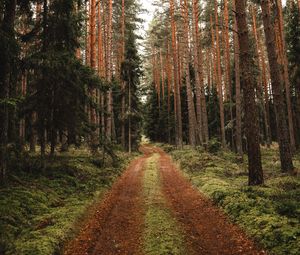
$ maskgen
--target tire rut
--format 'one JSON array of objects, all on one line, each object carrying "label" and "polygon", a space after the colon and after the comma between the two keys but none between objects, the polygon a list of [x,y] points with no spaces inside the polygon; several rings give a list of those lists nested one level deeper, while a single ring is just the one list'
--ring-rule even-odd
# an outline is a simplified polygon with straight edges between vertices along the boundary
[{"label": "tire rut", "polygon": [[63,254],[68,255],[113,255],[120,254],[125,255],[142,254],[140,242],[142,242],[143,210],[142,181],[144,163],[148,156],[146,155],[133,161],[125,172],[113,186],[110,192],[106,195],[104,199],[96,209],[95,213],[89,218],[77,237],[68,244]]},{"label": "tire rut", "polygon": [[177,169],[168,155],[161,151],[160,154],[160,172],[162,181],[163,191],[171,209],[173,210],[174,215],[181,224],[186,234],[186,239],[187,247],[190,247],[191,253],[197,255],[258,255],[267,254],[266,252],[258,248],[256,244],[250,239],[246,235],[239,227],[231,223],[221,210],[214,205],[189,183]]}]

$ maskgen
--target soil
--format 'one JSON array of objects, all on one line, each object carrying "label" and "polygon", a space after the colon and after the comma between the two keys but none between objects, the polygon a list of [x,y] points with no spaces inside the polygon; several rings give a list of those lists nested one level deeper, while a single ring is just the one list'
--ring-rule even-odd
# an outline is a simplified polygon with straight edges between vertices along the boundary
[{"label": "soil", "polygon": [[146,155],[133,161],[125,172],[113,186],[111,190],[105,197],[101,204],[95,209],[95,213],[90,217],[78,236],[67,245],[63,254],[68,255],[113,255],[120,254],[125,255],[142,254],[140,242],[142,242],[141,238],[142,234],[143,219],[142,190],[143,167],[147,156]]},{"label": "soil", "polygon": [[133,161],[125,172],[113,186],[111,190],[100,204],[95,207],[95,212],[87,218],[87,222],[76,238],[67,244],[63,254],[68,255],[114,255],[118,254],[127,255],[143,255],[143,242],[145,209],[143,193],[143,170],[146,160],[154,153],[159,153],[160,155],[158,164],[163,194],[175,218],[185,234],[186,247],[190,247],[186,254],[204,255],[232,255],[239,254],[248,255],[267,254],[262,250],[250,239],[245,234],[242,230],[231,222],[218,207],[196,190],[176,168],[169,156],[161,150],[157,148],[149,146],[142,146],[140,150],[144,155]]},{"label": "soil", "polygon": [[166,153],[161,152],[160,163],[159,161],[163,190],[166,198],[176,218],[181,224],[187,234],[186,237],[187,247],[190,247],[191,253],[199,255],[239,255],[247,255],[266,254],[266,252],[258,248],[253,241],[246,236],[240,228],[230,222],[230,221],[219,208],[213,205],[211,201],[196,190],[176,168],[171,159]]}]

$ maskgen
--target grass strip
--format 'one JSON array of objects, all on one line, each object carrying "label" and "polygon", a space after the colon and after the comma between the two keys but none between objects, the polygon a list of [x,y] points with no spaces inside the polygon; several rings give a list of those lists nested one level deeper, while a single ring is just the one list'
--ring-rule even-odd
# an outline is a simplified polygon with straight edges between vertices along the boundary
[{"label": "grass strip", "polygon": [[154,255],[186,255],[187,253],[184,248],[183,235],[176,221],[172,216],[169,210],[166,206],[164,198],[161,192],[159,174],[157,164],[159,156],[158,154],[154,154],[151,158],[148,159],[144,178],[144,192],[146,204],[146,218],[145,223],[146,227],[144,241],[145,239],[145,254]]}]

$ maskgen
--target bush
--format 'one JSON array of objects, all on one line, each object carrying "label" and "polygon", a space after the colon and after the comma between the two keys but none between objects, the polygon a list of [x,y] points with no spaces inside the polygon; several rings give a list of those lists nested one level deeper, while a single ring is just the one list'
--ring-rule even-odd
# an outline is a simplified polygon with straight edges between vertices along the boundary
[{"label": "bush", "polygon": [[214,154],[220,151],[222,146],[220,142],[216,139],[211,139],[208,144],[207,149],[209,153],[213,153]]}]

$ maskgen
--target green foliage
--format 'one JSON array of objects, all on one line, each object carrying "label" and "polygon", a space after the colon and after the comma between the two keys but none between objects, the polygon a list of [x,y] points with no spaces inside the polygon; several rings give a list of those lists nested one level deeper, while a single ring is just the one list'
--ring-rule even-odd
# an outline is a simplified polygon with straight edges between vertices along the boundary
[{"label": "green foliage", "polygon": [[219,141],[215,139],[211,139],[210,141],[209,139],[208,148],[208,152],[213,153],[218,153],[216,152],[220,151],[222,145],[221,145],[220,141]]},{"label": "green foliage", "polygon": [[42,171],[37,163],[35,158],[27,158],[25,166],[30,166],[18,170],[17,175],[11,175],[7,187],[0,188],[0,253],[10,254],[35,255],[42,255],[53,254],[59,251],[63,243],[74,231],[74,223],[83,213],[88,205],[96,200],[100,199],[102,194],[113,182],[129,159],[127,154],[122,153],[118,153],[121,163],[118,168],[111,167],[112,161],[108,158],[100,169],[94,164],[95,158],[91,158],[85,151],[81,150],[81,156],[72,153],[63,155],[54,160],[49,161],[45,170]]},{"label": "green foliage", "polygon": [[[230,152],[225,151],[221,151],[214,155],[204,152],[199,152],[186,147],[184,150],[179,150],[170,152],[174,159],[179,162],[182,168],[195,186],[202,192],[212,199],[215,203],[221,207],[231,219],[241,226],[245,231],[262,245],[275,254],[299,254],[300,250],[300,225],[299,221],[300,217],[300,178],[280,174],[280,164],[277,166],[276,162],[279,158],[278,151],[272,148],[263,150],[263,166],[265,171],[266,181],[266,186],[250,187],[247,186],[247,168],[246,164],[237,164],[236,155]],[[299,165],[299,160],[295,159],[295,165]]]},{"label": "green foliage", "polygon": [[[121,118],[117,120],[117,127],[121,128],[122,125],[118,125],[118,122],[124,124],[127,135],[128,134],[129,126],[129,122],[130,120],[131,136],[131,143],[133,148],[136,149],[138,148],[141,137],[140,130],[141,132],[141,104],[139,95],[140,91],[140,78],[142,74],[141,64],[141,60],[138,52],[137,45],[137,36],[132,29],[128,29],[127,34],[125,58],[121,65],[121,77],[124,84],[124,91],[120,91],[120,96],[116,98],[116,102],[121,102],[124,96],[125,104],[125,116],[122,116],[121,112],[118,113]],[[118,106],[114,107],[121,110],[122,105]],[[126,137],[126,144],[128,144],[128,135]],[[119,128],[117,133],[121,134],[121,130]],[[118,89],[121,88],[119,84]]]}]

